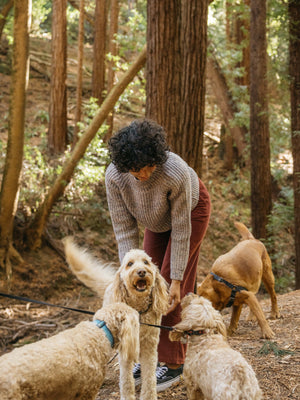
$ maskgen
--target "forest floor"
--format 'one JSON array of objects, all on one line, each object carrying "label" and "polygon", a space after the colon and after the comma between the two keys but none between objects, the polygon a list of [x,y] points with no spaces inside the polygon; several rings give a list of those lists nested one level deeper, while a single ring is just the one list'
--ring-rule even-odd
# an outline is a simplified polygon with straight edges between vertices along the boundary
[{"label": "forest floor", "polygon": [[[48,226],[49,236],[42,248],[31,252],[23,248],[18,248],[24,260],[24,264],[13,267],[13,276],[9,286],[6,280],[4,271],[0,271],[0,291],[65,306],[94,311],[99,307],[99,299],[72,275],[65,262],[62,251],[61,237],[71,234],[75,236],[78,243],[90,248],[97,256],[109,261],[117,261],[117,249],[111,226],[102,222],[108,217],[103,185],[101,181],[95,190],[95,201],[103,207],[101,217],[98,211],[87,214],[79,213],[75,205],[74,214],[52,213]],[[246,320],[247,310],[243,310],[238,329],[234,336],[228,339],[231,346],[242,353],[254,368],[265,399],[272,400],[300,399],[300,291],[294,291],[291,284],[278,294],[278,299],[281,316],[279,320],[268,320],[276,336],[272,341],[260,339],[260,330],[257,324]],[[198,273],[199,283],[207,273],[216,257],[227,251],[240,240],[239,236],[233,225],[234,220],[239,220],[249,225],[249,199],[235,186],[248,185],[247,176],[241,171],[235,183],[228,183],[228,172],[222,168],[222,163],[217,156],[216,142],[206,138],[202,178],[208,188],[211,195],[213,208],[209,228],[201,250]],[[87,317],[82,314],[51,307],[8,299],[0,296],[0,355],[20,346],[51,336],[61,331],[72,327]],[[33,146],[40,144],[39,129],[42,116],[47,114],[49,98],[49,82],[42,73],[49,74],[49,50],[40,50],[40,43],[32,40],[32,68],[27,97],[26,125],[28,131],[35,132],[29,139]],[[108,366],[105,380],[99,391],[98,400],[119,400],[118,375],[118,366],[115,358]],[[10,87],[10,77],[0,71],[1,89],[0,115],[5,116],[0,127],[0,139],[4,141],[7,133],[7,121]],[[158,399],[187,399],[184,382],[182,381],[168,390],[158,394]],[[287,232],[281,232],[287,242],[283,261],[289,271],[293,271],[292,252],[293,241]],[[258,295],[265,314],[269,315],[270,301],[262,287]],[[214,136],[219,127],[213,120],[207,120],[205,129]],[[75,75],[68,75],[69,99],[74,95]],[[229,323],[230,313],[224,312],[225,323]],[[275,273],[277,281],[281,278],[282,272],[278,269]],[[74,108],[69,100],[69,116]],[[97,220],[102,221],[100,226],[94,229]],[[123,124],[127,117],[118,117]],[[86,75],[84,79],[89,80],[90,76]],[[76,59],[76,51],[72,57]]]}]

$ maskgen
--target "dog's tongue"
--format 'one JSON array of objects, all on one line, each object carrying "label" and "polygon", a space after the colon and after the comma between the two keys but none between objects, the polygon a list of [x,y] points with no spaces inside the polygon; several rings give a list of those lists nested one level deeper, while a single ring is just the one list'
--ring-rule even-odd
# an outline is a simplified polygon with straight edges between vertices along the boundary
[{"label": "dog's tongue", "polygon": [[145,290],[146,288],[146,281],[144,280],[141,280],[137,281],[137,282],[136,286],[138,290]]}]

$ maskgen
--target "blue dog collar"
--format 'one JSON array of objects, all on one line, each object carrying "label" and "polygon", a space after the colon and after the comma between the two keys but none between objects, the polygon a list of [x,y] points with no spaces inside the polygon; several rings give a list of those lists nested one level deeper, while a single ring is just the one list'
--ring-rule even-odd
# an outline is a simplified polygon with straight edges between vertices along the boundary
[{"label": "blue dog collar", "polygon": [[105,321],[100,320],[96,319],[92,321],[98,328],[102,328],[104,331],[106,335],[110,342],[112,349],[114,345],[114,340],[113,336],[111,332],[106,325]]}]

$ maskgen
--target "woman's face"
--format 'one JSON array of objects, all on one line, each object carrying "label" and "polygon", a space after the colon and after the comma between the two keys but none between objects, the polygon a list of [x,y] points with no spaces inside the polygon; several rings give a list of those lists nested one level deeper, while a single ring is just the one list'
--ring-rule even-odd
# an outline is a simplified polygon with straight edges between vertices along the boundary
[{"label": "woman's face", "polygon": [[156,165],[152,166],[146,166],[137,171],[130,170],[129,172],[136,178],[141,181],[146,181],[150,178],[151,174],[155,171],[156,167]]}]

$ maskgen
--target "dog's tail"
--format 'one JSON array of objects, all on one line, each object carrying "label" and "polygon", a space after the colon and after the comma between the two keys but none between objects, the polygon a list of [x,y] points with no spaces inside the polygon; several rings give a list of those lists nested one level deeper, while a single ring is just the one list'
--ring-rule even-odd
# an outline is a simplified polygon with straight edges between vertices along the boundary
[{"label": "dog's tail", "polygon": [[248,229],[243,223],[238,222],[234,222],[234,224],[237,229],[241,235],[243,240],[246,240],[255,239],[251,232]]},{"label": "dog's tail", "polygon": [[98,294],[103,299],[105,290],[113,281],[117,270],[110,265],[103,263],[95,258],[84,249],[79,248],[73,241],[72,237],[65,237],[63,241],[65,249],[66,260],[70,268],[79,280]]}]

